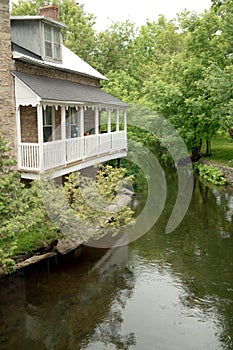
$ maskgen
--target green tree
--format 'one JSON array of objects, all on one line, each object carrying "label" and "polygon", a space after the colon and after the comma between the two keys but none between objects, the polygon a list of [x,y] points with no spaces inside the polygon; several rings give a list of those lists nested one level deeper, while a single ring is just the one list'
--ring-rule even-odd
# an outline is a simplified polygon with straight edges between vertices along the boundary
[{"label": "green tree", "polygon": [[185,61],[181,54],[172,58],[170,61],[163,65],[163,70],[151,76],[151,80],[145,83],[144,94],[144,100],[151,108],[155,110],[163,116],[169,119],[180,133],[192,155],[193,160],[200,158],[200,153],[202,144],[202,140],[206,140],[210,138],[215,134],[219,127],[219,118],[214,118],[212,106],[213,100],[209,98],[208,91],[204,88],[203,83],[206,77],[207,70],[194,58]]},{"label": "green tree", "polygon": [[[136,38],[135,43],[135,56],[136,60],[143,64],[144,66],[148,68],[152,65],[153,70],[153,64],[157,64],[160,65],[170,59],[172,55],[182,51],[183,44],[182,41],[182,37],[178,31],[178,27],[174,20],[168,20],[162,15],[160,15],[157,22],[148,22],[144,25],[142,25]],[[151,73],[150,68],[148,73]]]},{"label": "green tree", "polygon": [[112,70],[108,72],[108,81],[103,81],[102,85],[105,91],[111,94],[127,103],[137,103],[139,99],[140,95],[140,82],[137,80],[124,70],[122,69],[123,70],[114,71]]},{"label": "green tree", "polygon": [[134,50],[134,44],[136,32],[136,29],[134,24],[127,20],[128,21],[122,22],[116,22],[110,25],[110,27],[104,31],[99,33],[96,37],[96,44],[93,59],[93,63],[94,67],[107,75],[109,71],[119,71],[123,70],[127,73],[131,72],[130,71],[130,67],[133,56]]},{"label": "green tree", "polygon": [[[218,72],[222,70],[226,64],[226,51],[221,50],[224,41],[220,31],[220,19],[213,10],[205,12],[201,15],[185,12],[178,16],[179,30],[175,32],[180,39],[180,43],[179,50],[170,51],[168,55],[163,55],[163,59],[158,61],[153,65],[154,73],[145,81],[141,101],[170,120],[180,133],[192,155],[193,160],[197,160],[200,156],[201,147],[204,140],[209,144],[210,139],[214,136],[220,126],[226,124],[226,119],[224,114],[219,112],[222,104],[222,111],[224,110],[219,89],[215,90],[217,80],[214,81],[213,77]],[[229,80],[222,81],[221,88],[225,84],[229,87]]]}]

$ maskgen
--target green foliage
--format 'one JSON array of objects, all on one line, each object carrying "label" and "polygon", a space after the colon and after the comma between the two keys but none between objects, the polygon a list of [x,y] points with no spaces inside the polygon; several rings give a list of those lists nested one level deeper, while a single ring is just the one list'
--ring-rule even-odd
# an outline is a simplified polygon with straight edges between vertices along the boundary
[{"label": "green foliage", "polygon": [[[219,2],[218,12],[213,8],[200,14],[186,12],[182,13],[174,20],[168,21],[161,15],[157,22],[148,22],[132,35],[133,40],[128,40],[129,45],[125,46],[126,51],[119,49],[116,55],[110,52],[120,46],[116,38],[121,40],[122,28],[119,24],[104,32],[98,38],[101,42],[101,53],[106,52],[101,57],[93,56],[98,62],[100,58],[102,72],[109,75],[109,82],[104,83],[104,87],[109,92],[130,103],[138,103],[142,106],[147,106],[169,120],[179,132],[184,140],[194,159],[199,158],[202,142],[210,140],[220,128],[228,128],[233,122],[232,115],[232,39],[233,33],[230,24],[233,18],[233,3],[229,1]],[[109,48],[109,42],[113,42],[113,47]]]},{"label": "green foliage", "polygon": [[[10,149],[6,145],[4,140],[0,135],[0,266],[7,272],[11,272],[14,268],[14,264],[13,256],[20,253],[23,253],[36,247],[37,243],[38,233],[42,238],[45,231],[47,235],[55,236],[56,232],[55,228],[50,221],[43,207],[43,204],[38,187],[36,183],[30,188],[26,188],[20,181],[20,174],[14,170],[13,165],[16,163],[10,159],[9,153]],[[30,246],[24,244],[25,238],[28,237],[25,241],[30,241]]]},{"label": "green foliage", "polygon": [[75,238],[80,242],[99,237],[109,232],[116,233],[119,228],[132,222],[133,212],[128,206],[119,207],[118,200],[123,187],[130,185],[132,177],[125,177],[125,169],[114,169],[110,166],[102,167],[97,174],[97,181],[82,177],[77,173],[69,174],[64,186],[56,185],[54,181],[47,177],[40,182],[34,181],[29,188],[20,182],[20,176],[11,166],[12,162],[9,157],[5,141],[0,137],[0,253],[0,266],[7,272],[13,271],[15,263],[13,258],[18,255],[30,253],[41,246],[41,241],[49,241],[59,237],[58,230]]},{"label": "green foliage", "polygon": [[212,183],[215,185],[225,185],[227,184],[227,180],[221,170],[211,165],[196,163],[194,167],[194,169],[201,177],[207,181]]},{"label": "green foliage", "polygon": [[64,234],[75,239],[79,242],[86,242],[91,239],[96,239],[108,233],[116,234],[119,228],[132,222],[133,212],[126,204],[122,208],[118,202],[122,188],[128,185],[132,178],[125,176],[125,168],[115,169],[108,165],[104,167],[101,167],[97,174],[95,181],[90,178],[80,176],[80,173],[72,173],[66,177],[66,180],[63,187],[56,185],[55,182],[48,178],[44,179],[44,202],[46,209],[49,214],[50,218],[59,230]]},{"label": "green foliage", "polygon": [[128,21],[122,22],[118,22],[112,23],[110,27],[104,31],[97,34],[96,37],[96,41],[93,59],[92,63],[95,67],[97,69],[107,75],[111,71],[124,71],[129,74],[132,59],[132,55],[134,52],[134,46],[136,31],[134,24],[127,20]]},{"label": "green foliage", "polygon": [[[20,192],[20,188],[19,175],[12,169],[12,165],[14,165],[9,156],[10,149],[6,146],[6,143],[0,135],[0,264],[6,271],[9,267],[10,271],[15,262],[10,258],[14,251],[16,247],[17,240],[16,236],[18,227],[17,226],[15,218],[19,211],[19,209],[23,204],[21,196],[18,201],[18,196]],[[22,221],[22,212],[19,214],[20,218],[20,225]]]},{"label": "green foliage", "polygon": [[115,71],[111,70],[107,73],[108,79],[108,81],[104,81],[102,84],[103,89],[107,92],[110,93],[116,97],[127,103],[137,103],[138,100],[140,95],[139,93],[140,89],[140,83],[124,70],[120,69],[122,70]]}]

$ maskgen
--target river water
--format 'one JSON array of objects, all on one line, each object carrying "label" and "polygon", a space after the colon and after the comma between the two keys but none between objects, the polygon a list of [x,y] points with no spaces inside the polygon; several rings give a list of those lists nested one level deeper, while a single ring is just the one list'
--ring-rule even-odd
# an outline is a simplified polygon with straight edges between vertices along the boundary
[{"label": "river water", "polygon": [[128,246],[107,250],[86,247],[77,258],[72,257],[56,264],[43,262],[37,267],[29,268],[0,282],[0,349],[9,350],[109,350],[117,349],[158,350],[208,350],[233,349],[233,194],[230,189],[221,189],[204,185],[201,181],[196,181],[190,207],[183,221],[175,231],[166,235],[165,230],[168,217],[175,200],[176,192],[171,185],[166,207],[161,217],[150,232]]}]

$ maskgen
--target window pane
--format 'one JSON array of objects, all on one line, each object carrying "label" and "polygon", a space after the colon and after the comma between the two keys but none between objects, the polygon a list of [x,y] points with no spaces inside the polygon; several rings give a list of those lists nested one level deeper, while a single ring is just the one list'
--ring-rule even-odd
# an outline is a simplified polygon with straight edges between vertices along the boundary
[{"label": "window pane", "polygon": [[60,45],[60,31],[54,28],[54,43]]},{"label": "window pane", "polygon": [[54,58],[56,59],[60,59],[61,57],[60,50],[60,46],[58,45],[54,45]]},{"label": "window pane", "polygon": [[45,56],[50,57],[52,57],[52,44],[48,42],[45,42]]},{"label": "window pane", "polygon": [[51,125],[52,127],[52,107],[47,107],[46,110],[47,121],[47,125]]},{"label": "window pane", "polygon": [[52,28],[50,26],[46,25],[45,25],[44,29],[45,27],[45,41],[50,41],[51,43],[52,39]]},{"label": "window pane", "polygon": [[52,126],[52,107],[46,107],[46,110],[43,110],[43,125],[50,126]]},{"label": "window pane", "polygon": [[43,141],[46,142],[52,141],[52,126],[47,126],[45,127],[44,125],[43,132]]}]

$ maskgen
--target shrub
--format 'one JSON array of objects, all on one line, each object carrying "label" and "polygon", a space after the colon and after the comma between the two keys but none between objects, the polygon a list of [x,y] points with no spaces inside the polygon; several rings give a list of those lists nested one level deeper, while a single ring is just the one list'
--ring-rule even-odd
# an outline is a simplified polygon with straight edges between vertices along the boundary
[{"label": "shrub", "polygon": [[194,166],[194,169],[196,173],[198,173],[201,177],[209,182],[213,183],[215,185],[225,185],[227,184],[227,180],[222,171],[214,166],[205,164],[196,163]]}]

